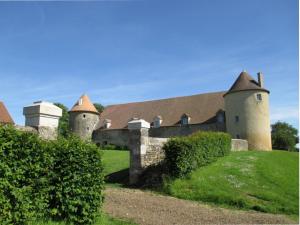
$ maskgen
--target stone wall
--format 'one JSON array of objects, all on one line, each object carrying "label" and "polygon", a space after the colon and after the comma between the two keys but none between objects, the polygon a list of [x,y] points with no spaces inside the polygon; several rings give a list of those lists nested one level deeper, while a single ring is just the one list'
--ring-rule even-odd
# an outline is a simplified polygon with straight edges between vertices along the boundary
[{"label": "stone wall", "polygon": [[[200,130],[207,131],[221,131],[225,132],[225,123],[212,123],[208,124],[192,124],[184,126],[173,126],[154,128],[148,128],[149,137],[168,138],[178,136],[186,136],[191,134]],[[119,146],[125,146],[129,147],[129,129],[98,129],[93,132],[92,139],[95,143],[104,144],[113,144]]]},{"label": "stone wall", "polygon": [[247,140],[239,139],[232,139],[231,142],[231,151],[248,151],[248,142]]},{"label": "stone wall", "polygon": [[112,144],[119,146],[129,146],[129,130],[127,129],[98,129],[93,132],[92,139],[94,142],[101,145]]},{"label": "stone wall", "polygon": [[56,127],[40,126],[36,127],[26,126],[15,125],[15,128],[18,130],[25,132],[30,132],[38,134],[40,138],[44,139],[45,140],[53,140],[57,139],[58,132]]},{"label": "stone wall", "polygon": [[205,131],[218,131],[225,132],[226,130],[225,123],[221,123],[215,122],[217,123],[197,124],[193,124],[181,126],[180,125],[176,126],[171,126],[155,128],[150,128],[149,132],[149,136],[153,137],[157,137],[166,138],[178,136],[186,136],[191,134],[200,130]]},{"label": "stone wall", "polygon": [[129,137],[130,159],[129,180],[130,184],[134,184],[138,182],[139,177],[148,166],[157,164],[163,160],[165,156],[164,154],[163,147],[164,143],[166,143],[168,139],[166,138],[157,138],[149,137],[149,130],[150,124],[143,120],[130,121],[129,132]]}]

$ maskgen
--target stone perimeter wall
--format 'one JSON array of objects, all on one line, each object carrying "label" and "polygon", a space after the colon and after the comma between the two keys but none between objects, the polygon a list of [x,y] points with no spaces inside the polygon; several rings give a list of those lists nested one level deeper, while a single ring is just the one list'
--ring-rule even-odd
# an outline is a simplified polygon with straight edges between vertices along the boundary
[{"label": "stone perimeter wall", "polygon": [[[149,136],[151,137],[164,138],[168,138],[178,136],[186,136],[200,130],[205,131],[218,131],[225,132],[226,130],[225,123],[212,123],[208,124],[192,124],[184,126],[173,126],[154,128],[149,128]],[[129,146],[129,129],[98,129],[93,132],[92,139],[95,143],[98,143],[102,145],[109,144],[113,144],[119,146]]]}]

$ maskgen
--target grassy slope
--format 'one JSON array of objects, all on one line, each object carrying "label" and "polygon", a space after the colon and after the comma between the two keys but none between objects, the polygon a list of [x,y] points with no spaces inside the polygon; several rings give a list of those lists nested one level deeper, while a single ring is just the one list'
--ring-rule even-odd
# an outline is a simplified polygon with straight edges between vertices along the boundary
[{"label": "grassy slope", "polygon": [[298,153],[294,153],[281,151],[263,152],[258,152],[250,151],[248,152],[234,152],[212,164],[199,169],[191,174],[190,178],[184,179],[179,179],[169,182],[166,186],[166,191],[173,196],[185,199],[208,202],[225,206],[246,209],[252,209],[265,212],[276,213],[280,213],[292,215],[298,215],[299,203],[298,186],[299,182],[298,161]]}]

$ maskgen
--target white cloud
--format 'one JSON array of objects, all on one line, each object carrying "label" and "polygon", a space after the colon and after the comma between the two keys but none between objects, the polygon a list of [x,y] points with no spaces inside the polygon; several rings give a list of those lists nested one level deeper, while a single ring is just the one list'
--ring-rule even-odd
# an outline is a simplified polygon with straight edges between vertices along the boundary
[{"label": "white cloud", "polygon": [[271,115],[270,115],[272,123],[273,122],[286,120],[297,119],[298,121],[299,117],[299,110],[298,106],[287,106],[285,107],[281,106],[279,107],[273,107],[271,110]]}]

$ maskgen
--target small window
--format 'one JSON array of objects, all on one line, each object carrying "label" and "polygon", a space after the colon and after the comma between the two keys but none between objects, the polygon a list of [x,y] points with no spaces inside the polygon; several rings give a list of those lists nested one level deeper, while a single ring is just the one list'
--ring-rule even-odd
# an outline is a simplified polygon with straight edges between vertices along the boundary
[{"label": "small window", "polygon": [[235,122],[239,122],[239,116],[235,116]]},{"label": "small window", "polygon": [[83,114],[83,118],[87,117],[85,116],[87,115]]},{"label": "small window", "polygon": [[87,131],[89,131],[89,127],[87,127]]},{"label": "small window", "polygon": [[183,114],[181,118],[181,125],[188,125],[190,121],[190,117],[186,114]]},{"label": "small window", "polygon": [[240,135],[238,133],[236,136],[237,139],[240,139]]},{"label": "small window", "polygon": [[260,94],[256,94],[256,97],[257,101],[262,101],[262,95]]}]

